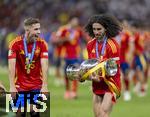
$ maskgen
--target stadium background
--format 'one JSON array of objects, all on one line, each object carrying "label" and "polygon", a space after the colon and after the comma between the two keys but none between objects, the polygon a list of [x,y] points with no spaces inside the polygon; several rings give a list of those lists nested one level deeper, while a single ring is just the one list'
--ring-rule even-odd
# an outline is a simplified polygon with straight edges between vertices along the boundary
[{"label": "stadium background", "polygon": [[[148,0],[88,0],[23,0],[0,0],[0,79],[7,89],[9,91],[9,86],[7,66],[7,54],[8,44],[13,37],[17,34],[22,34],[23,32],[22,23],[25,18],[30,17],[38,17],[41,21],[43,35],[47,38],[45,38],[48,43],[50,38],[51,32],[55,31],[60,25],[67,23],[70,17],[74,16],[78,17],[82,27],[84,26],[90,16],[94,14],[101,13],[110,13],[114,15],[121,21],[126,20],[132,25],[145,29],[149,29],[150,25],[150,1]],[[64,86],[59,86],[59,87],[54,84],[55,74],[54,75],[55,69],[55,64],[50,66],[49,73],[49,90],[51,94],[51,117],[82,117],[84,116],[89,117],[93,117],[92,108],[92,97],[90,87],[90,81],[83,84],[80,84],[79,89],[79,98],[76,100],[64,100],[63,97],[64,90]],[[113,110],[111,117],[150,117],[150,95],[149,91],[147,97],[140,98],[133,94],[133,99],[129,102],[124,102],[121,97]],[[50,42],[49,45],[49,53],[53,55],[53,49]],[[50,58],[50,62],[53,63],[53,58]]]}]

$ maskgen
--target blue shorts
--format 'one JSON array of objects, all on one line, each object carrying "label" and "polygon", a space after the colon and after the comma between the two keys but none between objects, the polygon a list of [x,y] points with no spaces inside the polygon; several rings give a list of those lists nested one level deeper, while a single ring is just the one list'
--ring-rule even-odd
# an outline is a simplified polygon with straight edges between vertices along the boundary
[{"label": "blue shorts", "polygon": [[34,90],[28,91],[22,91],[18,92],[17,96],[16,94],[16,99],[13,99],[13,105],[11,102],[11,106],[14,107],[21,108],[22,107],[26,107],[26,103],[31,104],[36,104],[36,102],[38,99],[40,92],[40,90],[38,89]]},{"label": "blue shorts", "polygon": [[128,63],[127,62],[123,62],[123,64],[122,62],[120,66],[123,73],[124,74],[125,74],[129,71],[130,67]]},{"label": "blue shorts", "polygon": [[143,65],[140,59],[140,57],[141,56],[143,56],[144,58],[145,63],[146,61],[146,60],[145,56],[143,55],[137,56],[135,56],[134,61],[134,69],[138,69],[142,71],[144,70],[143,67]]}]

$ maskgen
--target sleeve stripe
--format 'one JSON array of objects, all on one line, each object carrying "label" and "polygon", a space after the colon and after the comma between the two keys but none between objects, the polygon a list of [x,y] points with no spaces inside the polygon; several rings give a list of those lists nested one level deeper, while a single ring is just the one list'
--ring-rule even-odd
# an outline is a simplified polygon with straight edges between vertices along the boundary
[{"label": "sleeve stripe", "polygon": [[112,52],[115,53],[117,52],[117,50],[116,46],[112,40],[110,39],[108,39],[108,43],[111,48]]},{"label": "sleeve stripe", "polygon": [[111,58],[116,61],[120,60],[120,58],[118,57],[113,57],[115,58]]}]

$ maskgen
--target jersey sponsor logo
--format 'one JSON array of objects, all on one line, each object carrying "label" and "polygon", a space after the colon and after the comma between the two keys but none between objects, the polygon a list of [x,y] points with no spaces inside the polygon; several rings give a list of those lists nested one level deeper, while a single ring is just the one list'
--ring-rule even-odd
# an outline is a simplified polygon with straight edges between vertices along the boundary
[{"label": "jersey sponsor logo", "polygon": [[35,50],[35,54],[39,54],[40,52],[40,48],[38,48]]},{"label": "jersey sponsor logo", "polygon": [[95,53],[95,49],[94,50],[93,48],[92,53]]},{"label": "jersey sponsor logo", "polygon": [[18,53],[24,55],[24,50],[22,50]]}]

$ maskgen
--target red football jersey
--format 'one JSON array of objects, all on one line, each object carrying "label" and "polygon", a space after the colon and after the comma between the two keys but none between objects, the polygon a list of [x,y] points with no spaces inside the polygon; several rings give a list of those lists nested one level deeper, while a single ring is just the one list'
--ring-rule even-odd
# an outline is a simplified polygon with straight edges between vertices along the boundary
[{"label": "red football jersey", "polygon": [[62,45],[57,45],[56,47],[55,45],[54,52],[54,56],[57,58],[64,58],[65,54],[65,47]]},{"label": "red football jersey", "polygon": [[121,63],[126,62],[126,55],[128,51],[129,47],[129,42],[130,36],[129,32],[122,32],[121,35],[121,43],[120,47],[121,45],[120,52],[121,52],[120,57],[120,61]]},{"label": "red football jersey", "polygon": [[[37,89],[41,89],[42,83],[41,65],[40,61],[42,57],[43,58],[48,58],[48,48],[47,44],[44,39],[38,38],[36,42],[36,46],[33,59],[32,62],[29,75],[28,73],[27,75],[27,71],[25,61],[26,63],[25,58],[26,60],[25,54],[23,40],[23,36],[19,36],[10,43],[9,48],[8,59],[11,59],[16,58],[16,79],[15,81],[16,87],[18,90],[19,91],[27,91]],[[28,43],[27,46],[28,53],[31,54],[33,45],[33,43]]]},{"label": "red football jersey", "polygon": [[[120,51],[118,43],[113,39],[108,39],[106,45],[104,54],[103,59],[114,58],[118,59],[117,61],[119,69],[118,70],[117,74],[113,77],[112,77],[115,82],[116,85],[119,90],[121,90],[120,74],[120,62],[119,57]],[[111,92],[108,87],[108,86],[104,81],[104,80],[99,81],[101,82],[94,82],[93,80],[92,84],[93,88],[93,92],[98,95],[99,94],[104,94],[106,92]],[[88,55],[89,59],[96,58],[96,39],[91,40],[87,45],[87,47]],[[100,54],[102,47],[103,43],[101,42],[99,42],[98,47],[98,51]],[[109,80],[109,77],[106,78]]]},{"label": "red football jersey", "polygon": [[62,27],[58,30],[57,35],[63,39],[64,38],[69,38],[69,40],[67,42],[63,43],[63,47],[65,54],[65,58],[68,59],[75,59],[79,57],[80,53],[80,46],[79,42],[80,36],[80,31],[77,29],[72,29],[67,26],[64,26]]},{"label": "red football jersey", "polygon": [[135,55],[139,55],[143,53],[144,49],[144,35],[143,35],[138,32],[136,33],[135,34],[135,38],[134,42],[135,46]]}]

